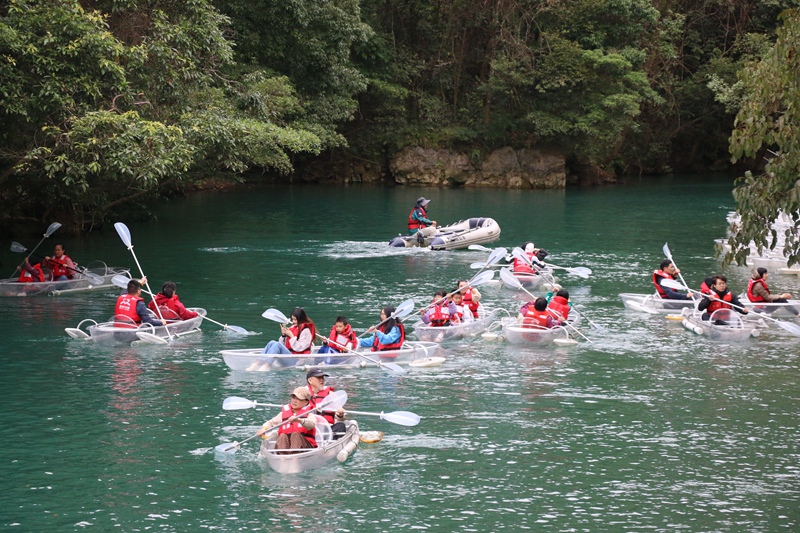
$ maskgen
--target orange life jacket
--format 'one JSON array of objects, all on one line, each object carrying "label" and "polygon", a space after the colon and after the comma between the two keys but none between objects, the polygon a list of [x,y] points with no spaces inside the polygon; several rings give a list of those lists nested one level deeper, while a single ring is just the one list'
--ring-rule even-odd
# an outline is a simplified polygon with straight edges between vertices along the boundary
[{"label": "orange life jacket", "polygon": [[[405,334],[404,327],[400,322],[396,324],[400,331],[400,336],[397,342],[389,344],[381,344],[377,335],[374,336],[372,351],[384,351],[400,349],[405,341]],[[388,325],[384,324],[380,326],[381,333],[388,334],[387,327]]]},{"label": "orange life jacket", "polygon": [[[732,307],[729,302],[731,302],[733,297],[732,292],[729,290],[722,296],[721,301],[717,299],[712,300],[706,311],[710,316],[714,311],[721,309],[731,309]],[[717,293],[713,293],[714,298],[719,298],[719,295]]]},{"label": "orange life jacket", "polygon": [[[137,303],[144,300],[142,298],[131,294],[125,293],[118,297],[115,308],[115,314],[130,319],[135,324],[141,324],[142,320],[136,310]],[[120,322],[116,322],[114,327],[131,327],[130,323]]]},{"label": "orange life jacket", "polygon": [[52,273],[54,279],[62,276],[66,276],[71,280],[74,276],[74,271],[70,270],[66,268],[66,264],[71,261],[69,257],[64,253],[60,258],[52,257],[48,262],[47,266],[51,269]]},{"label": "orange life jacket", "polygon": [[567,299],[561,296],[554,296],[548,306],[548,311],[554,319],[561,320],[566,320],[570,311],[570,307]]},{"label": "orange life jacket", "polygon": [[[293,333],[295,337],[299,338],[300,334],[306,329],[310,329],[311,333],[312,343],[315,336],[315,328],[313,323],[298,323],[298,326],[293,326],[288,329]],[[297,351],[293,350],[290,344],[290,337],[287,336],[285,340],[285,345],[288,350],[293,353],[297,353],[306,354],[310,353],[311,349],[311,343],[305,350],[301,351]]]},{"label": "orange life jacket", "polygon": [[667,298],[667,294],[662,287],[659,282],[659,280],[664,279],[675,279],[671,275],[667,273],[662,270],[657,270],[653,272],[652,280],[656,288],[656,290],[661,298]]},{"label": "orange life jacket", "polygon": [[340,353],[345,351],[338,346],[346,346],[348,343],[351,344],[351,349],[354,350],[358,347],[358,339],[356,334],[352,329],[351,325],[347,324],[343,333],[339,334],[336,330],[335,325],[331,328],[331,331],[328,337],[329,341],[328,346],[333,350]]},{"label": "orange life jacket", "polygon": [[755,285],[755,284],[759,283],[763,285],[764,289],[769,292],[768,286],[766,282],[762,279],[755,279],[751,278],[748,283],[747,291],[747,295],[748,299],[752,302],[761,302],[766,300],[759,295],[755,294],[753,290]]},{"label": "orange life jacket", "polygon": [[32,275],[31,273],[24,269],[22,271],[17,281],[22,283],[39,282],[44,282],[45,278],[44,273],[39,263],[31,266],[36,272],[36,276]]},{"label": "orange life jacket", "polygon": [[284,423],[290,418],[297,415],[304,414],[313,410],[311,401],[307,406],[301,409],[295,414],[290,404],[287,404],[282,407],[282,420],[284,421],[279,428],[278,434],[283,434],[298,433],[302,434],[311,445],[315,448],[317,447],[316,438],[316,428],[309,430],[305,428],[297,421],[293,421],[289,423]]},{"label": "orange life jacket", "polygon": [[[314,410],[319,403],[320,403],[332,392],[334,392],[334,388],[330,386],[325,387],[315,394],[310,385],[308,387],[311,394],[310,404]],[[335,421],[335,413],[331,411],[321,411],[321,416],[325,418],[328,423],[332,425]]]}]

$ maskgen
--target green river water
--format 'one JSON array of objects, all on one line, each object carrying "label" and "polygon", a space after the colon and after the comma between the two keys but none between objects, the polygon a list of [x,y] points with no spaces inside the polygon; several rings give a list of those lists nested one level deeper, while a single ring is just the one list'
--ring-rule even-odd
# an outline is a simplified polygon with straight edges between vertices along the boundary
[{"label": "green river water", "polygon": [[[207,309],[209,317],[262,334],[235,337],[206,322],[201,335],[185,337],[171,345],[105,348],[68,338],[64,331],[86,318],[105,321],[113,312],[114,293],[0,300],[0,531],[270,531],[475,531],[619,531],[764,532],[800,530],[800,339],[775,326],[742,345],[713,343],[659,316],[642,316],[624,309],[618,292],[652,293],[649,275],[660,262],[665,241],[691,285],[720,269],[712,241],[726,234],[726,212],[734,208],[730,180],[697,181],[678,177],[644,180],[620,187],[540,191],[298,186],[201,193],[163,207],[153,223],[129,223],[135,253],[155,289],[167,278],[178,282],[182,302]],[[229,371],[218,350],[262,346],[279,334],[277,325],[260,317],[264,309],[303,306],[324,333],[338,314],[346,314],[359,332],[378,321],[379,308],[413,297],[421,305],[436,291],[472,274],[468,264],[485,259],[487,253],[389,249],[386,242],[404,228],[408,212],[419,195],[431,198],[430,215],[442,224],[477,215],[495,218],[503,230],[498,244],[510,249],[530,239],[549,251],[552,263],[593,269],[588,281],[561,273],[560,282],[602,331],[583,328],[591,340],[569,348],[531,349],[475,338],[444,345],[445,365],[394,376],[377,369],[335,370],[328,382],[349,394],[348,408],[364,411],[412,411],[423,417],[416,428],[393,425],[374,417],[358,417],[363,429],[385,431],[382,443],[361,446],[348,462],[297,475],[278,475],[258,462],[255,440],[227,459],[214,455],[214,445],[251,435],[275,410],[222,411],[222,401],[230,395],[279,404],[306,376],[296,371],[253,373]],[[51,237],[40,250],[62,241],[75,260],[136,268],[131,255],[110,226],[81,239]],[[522,302],[511,290],[484,287],[484,303],[513,310]],[[800,294],[800,280],[774,273],[769,282],[778,289]],[[744,289],[749,269],[731,266],[726,272],[735,291]],[[18,259],[4,242],[0,258],[7,277]]]}]

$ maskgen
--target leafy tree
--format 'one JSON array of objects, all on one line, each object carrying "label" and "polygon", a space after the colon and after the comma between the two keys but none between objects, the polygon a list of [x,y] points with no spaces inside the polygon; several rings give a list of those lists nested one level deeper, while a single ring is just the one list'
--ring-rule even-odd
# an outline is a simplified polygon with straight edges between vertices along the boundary
[{"label": "leafy tree", "polygon": [[53,218],[75,221],[75,227],[89,229],[126,204],[159,196],[166,186],[177,186],[219,170],[243,171],[253,165],[286,173],[292,170],[291,154],[303,152],[317,153],[322,148],[319,136],[297,124],[298,99],[287,79],[257,71],[239,72],[227,77],[223,69],[232,67],[232,49],[222,32],[229,21],[204,0],[100,2],[95,6],[106,11],[88,11],[72,0],[9,0],[0,23],[0,142],[0,216],[2,221]]},{"label": "leafy tree", "polygon": [[[726,262],[734,260],[741,264],[745,263],[750,242],[754,242],[760,252],[765,248],[774,249],[780,237],[785,238],[784,252],[792,265],[800,260],[800,180],[800,149],[797,143],[800,126],[800,56],[796,47],[800,39],[800,9],[789,9],[779,16],[783,24],[777,31],[777,41],[761,60],[748,63],[738,75],[743,95],[730,140],[730,151],[734,159],[769,157],[763,172],[758,175],[748,172],[738,180],[734,193],[741,222],[739,229],[729,240],[732,250],[725,258]],[[790,215],[795,224],[780,236],[771,226],[781,211]]]}]

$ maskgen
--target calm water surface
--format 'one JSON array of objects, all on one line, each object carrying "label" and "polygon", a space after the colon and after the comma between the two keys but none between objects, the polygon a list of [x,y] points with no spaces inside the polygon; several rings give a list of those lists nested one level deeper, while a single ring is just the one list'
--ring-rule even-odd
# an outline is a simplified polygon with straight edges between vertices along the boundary
[{"label": "calm water surface", "polygon": [[[0,300],[0,381],[4,399],[0,408],[0,531],[431,531],[800,531],[800,457],[798,453],[800,382],[798,339],[776,326],[745,345],[714,344],[662,318],[624,311],[619,292],[651,292],[648,275],[660,262],[665,241],[691,284],[720,269],[712,239],[725,235],[725,213],[733,207],[729,180],[699,184],[689,179],[667,178],[611,188],[550,192],[304,187],[270,188],[199,194],[164,207],[154,224],[129,223],[136,255],[154,286],[175,279],[184,303],[207,308],[211,318],[262,333],[247,337],[229,336],[207,322],[200,336],[184,338],[168,347],[102,348],[70,339],[62,331],[87,317],[102,321],[112,314],[116,294]],[[278,326],[260,317],[264,309],[304,306],[323,332],[343,312],[360,331],[377,322],[379,308],[413,297],[421,304],[434,292],[472,274],[468,264],[486,258],[484,253],[388,249],[386,241],[404,228],[409,209],[420,194],[432,199],[430,214],[442,224],[477,215],[494,217],[503,228],[499,244],[511,248],[530,238],[550,252],[553,264],[590,267],[595,274],[588,280],[562,275],[561,282],[603,332],[585,329],[592,342],[569,348],[527,349],[476,338],[445,346],[446,364],[396,377],[375,369],[333,371],[329,382],[348,391],[350,408],[366,411],[411,410],[424,418],[416,428],[392,425],[373,417],[359,417],[362,428],[387,433],[380,444],[362,445],[347,463],[284,477],[264,469],[255,456],[258,444],[252,441],[225,460],[212,453],[215,444],[247,437],[275,411],[222,411],[222,400],[231,395],[282,404],[290,390],[305,380],[300,372],[245,373],[229,371],[218,350],[261,346],[278,335]],[[99,258],[112,265],[136,266],[111,226],[84,239],[63,239],[69,253],[84,264]],[[485,303],[512,309],[522,301],[508,290],[484,287]],[[800,280],[774,274],[770,284],[800,294]],[[735,290],[744,289],[748,270],[734,266],[726,271]],[[4,242],[1,257],[7,276],[16,260]],[[41,250],[61,240],[57,233]]]}]

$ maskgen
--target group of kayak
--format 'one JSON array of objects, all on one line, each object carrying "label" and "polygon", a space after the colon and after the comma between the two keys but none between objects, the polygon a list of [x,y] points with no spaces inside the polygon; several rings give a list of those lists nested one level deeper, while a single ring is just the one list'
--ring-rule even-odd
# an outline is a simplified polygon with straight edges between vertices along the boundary
[{"label": "group of kayak", "polygon": [[[667,257],[653,273],[651,278],[656,292],[651,295],[640,295],[624,293],[620,295],[627,308],[652,314],[679,311],[679,315],[667,315],[678,319],[689,330],[719,340],[740,341],[759,334],[758,327],[767,327],[763,319],[770,320],[791,333],[800,335],[800,325],[774,319],[771,315],[779,311],[794,317],[800,316],[800,302],[793,301],[791,293],[772,293],[768,283],[769,273],[766,267],[758,267],[752,273],[745,292],[739,297],[731,291],[727,284],[728,280],[724,275],[714,275],[706,277],[698,290],[689,288],[675,264],[665,243],[664,249]],[[751,313],[755,313],[755,319],[751,319]]]}]

